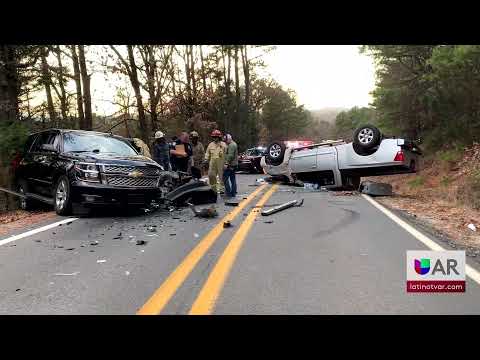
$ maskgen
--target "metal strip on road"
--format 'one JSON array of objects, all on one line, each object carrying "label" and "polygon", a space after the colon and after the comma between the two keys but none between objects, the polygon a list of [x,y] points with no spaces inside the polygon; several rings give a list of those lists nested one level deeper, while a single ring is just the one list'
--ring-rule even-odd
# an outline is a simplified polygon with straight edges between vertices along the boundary
[{"label": "metal strip on road", "polygon": [[11,236],[5,239],[1,240],[0,241],[0,246],[4,245],[11,242],[36,234],[53,228],[58,226],[61,225],[72,222],[79,219],[80,218],[67,218],[69,219],[62,220],[42,227],[35,229],[29,231],[21,234]]},{"label": "metal strip on road", "polygon": [[237,231],[217,262],[200,292],[197,298],[194,302],[188,315],[208,315],[212,313],[216,302],[231,269],[246,237],[260,211],[258,208],[262,207],[275,191],[279,185],[273,185],[258,202],[253,210],[248,215]]},{"label": "metal strip on road", "polygon": [[224,232],[223,223],[226,221],[231,221],[268,185],[262,185],[252,193],[220,221],[198,244],[183,260],[143,306],[138,310],[137,315],[156,315],[161,312],[201,259],[214,243],[216,240]]},{"label": "metal strip on road", "polygon": [[[397,216],[373,199],[369,195],[361,194],[365,199],[375,207],[400,226],[409,233],[426,246],[432,250],[437,251],[444,251],[445,249],[434,241],[429,238],[417,230],[412,226]],[[480,284],[480,272],[479,272],[467,264],[466,265],[466,275],[468,276],[478,284]]]}]

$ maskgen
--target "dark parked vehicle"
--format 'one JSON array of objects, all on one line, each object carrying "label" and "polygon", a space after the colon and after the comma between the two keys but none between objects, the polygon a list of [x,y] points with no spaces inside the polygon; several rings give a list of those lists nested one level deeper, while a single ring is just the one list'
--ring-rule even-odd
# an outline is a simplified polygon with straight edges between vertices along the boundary
[{"label": "dark parked vehicle", "polygon": [[253,173],[263,173],[263,169],[260,163],[261,159],[265,154],[266,148],[262,147],[257,147],[248,149],[243,153],[239,155],[239,171],[245,171]]},{"label": "dark parked vehicle", "polygon": [[30,135],[21,160],[16,167],[15,176],[18,192],[33,195],[21,200],[21,207],[27,210],[31,205],[34,198],[52,204],[59,215],[68,215],[71,211],[73,203],[79,203],[85,206],[116,204],[123,205],[144,206],[149,204],[160,196],[159,182],[163,171],[162,167],[152,160],[139,154],[127,139],[110,134],[88,131],[51,129]]}]

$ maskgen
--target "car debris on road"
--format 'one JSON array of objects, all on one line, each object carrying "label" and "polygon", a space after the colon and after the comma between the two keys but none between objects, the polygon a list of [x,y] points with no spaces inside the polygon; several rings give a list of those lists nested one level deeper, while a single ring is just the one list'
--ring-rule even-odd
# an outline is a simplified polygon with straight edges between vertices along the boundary
[{"label": "car debris on road", "polygon": [[213,218],[218,216],[218,212],[216,210],[214,206],[212,206],[208,208],[204,208],[200,210],[197,210],[195,206],[193,204],[189,203],[187,203],[187,204],[195,215],[196,217],[207,218]]},{"label": "car debris on road", "polygon": [[291,207],[299,207],[303,205],[304,199],[300,199],[302,200],[293,200],[277,206],[267,210],[263,210],[261,213],[263,216],[267,216],[273,214]]},{"label": "car debris on road", "polygon": [[471,230],[474,231],[476,231],[476,228],[474,224],[470,223],[470,225],[469,223],[467,227]]},{"label": "car debris on road", "polygon": [[233,226],[230,221],[225,221],[223,224],[223,228],[229,228]]}]

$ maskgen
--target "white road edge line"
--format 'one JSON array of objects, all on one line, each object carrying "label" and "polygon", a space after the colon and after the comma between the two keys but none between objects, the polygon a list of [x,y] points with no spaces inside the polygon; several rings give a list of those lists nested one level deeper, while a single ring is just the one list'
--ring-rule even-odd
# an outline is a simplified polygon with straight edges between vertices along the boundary
[{"label": "white road edge line", "polygon": [[67,218],[67,219],[56,222],[36,229],[31,230],[22,234],[14,235],[2,240],[0,240],[0,246],[4,245],[11,242],[27,237],[35,234],[41,232],[45,231],[66,223],[72,222],[79,219],[80,218]]},{"label": "white road edge line", "polygon": [[[365,199],[382,212],[388,217],[395,222],[405,230],[412,235],[418,240],[432,250],[437,251],[441,251],[446,250],[437,243],[426,236],[417,230],[409,224],[397,216],[366,194],[361,194]],[[468,276],[478,284],[480,284],[480,272],[479,272],[467,264],[466,265],[466,275]]]}]

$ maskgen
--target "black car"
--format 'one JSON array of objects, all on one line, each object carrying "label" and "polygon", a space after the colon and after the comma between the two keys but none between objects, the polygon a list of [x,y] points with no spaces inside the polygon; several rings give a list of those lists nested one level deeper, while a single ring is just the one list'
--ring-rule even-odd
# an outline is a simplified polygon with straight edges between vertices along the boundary
[{"label": "black car", "polygon": [[159,183],[163,168],[154,161],[139,154],[127,139],[110,134],[90,131],[51,129],[30,135],[26,144],[22,158],[15,170],[15,176],[18,192],[32,195],[20,201],[23,209],[31,207],[33,199],[39,199],[53,205],[59,215],[68,215],[72,209],[72,203],[79,203],[86,206],[113,204],[139,206],[148,205],[160,195]]},{"label": "black car", "polygon": [[248,149],[243,153],[239,155],[239,171],[245,171],[253,173],[263,173],[263,169],[260,164],[261,159],[265,154],[266,148],[262,147],[256,147]]}]

